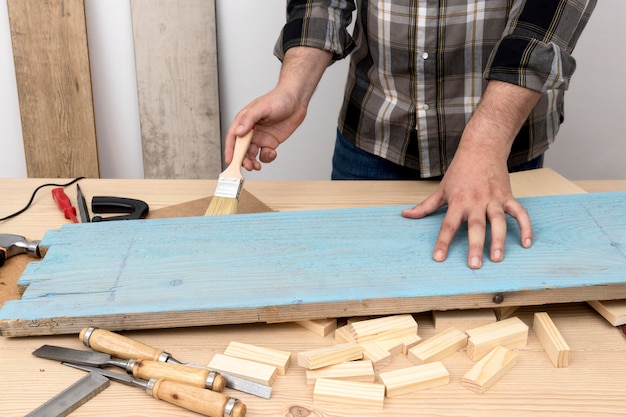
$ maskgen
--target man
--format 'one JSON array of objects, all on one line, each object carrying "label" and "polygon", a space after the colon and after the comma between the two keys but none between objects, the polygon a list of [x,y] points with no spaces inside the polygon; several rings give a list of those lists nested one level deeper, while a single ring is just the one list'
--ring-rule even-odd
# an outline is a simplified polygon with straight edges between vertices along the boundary
[{"label": "man", "polygon": [[[225,161],[230,163],[235,139],[257,126],[243,166],[250,171],[277,158],[276,148],[290,136],[305,118],[308,104],[325,70],[334,61],[352,55],[343,107],[340,114],[333,166],[333,179],[442,178],[437,191],[416,206],[401,213],[404,217],[420,219],[447,205],[447,210],[433,252],[435,261],[445,261],[452,238],[464,222],[468,228],[468,267],[481,268],[488,223],[491,227],[489,256],[492,262],[503,261],[507,214],[516,219],[520,229],[521,246],[528,248],[532,243],[532,226],[527,212],[512,195],[508,172],[541,167],[543,154],[553,140],[563,119],[563,94],[575,69],[575,62],[571,53],[596,4],[596,0],[362,0],[291,0],[287,6],[287,22],[276,45],[275,54],[283,61],[277,87],[247,105],[235,118],[226,135]],[[346,31],[356,9],[356,20],[353,36]]]}]

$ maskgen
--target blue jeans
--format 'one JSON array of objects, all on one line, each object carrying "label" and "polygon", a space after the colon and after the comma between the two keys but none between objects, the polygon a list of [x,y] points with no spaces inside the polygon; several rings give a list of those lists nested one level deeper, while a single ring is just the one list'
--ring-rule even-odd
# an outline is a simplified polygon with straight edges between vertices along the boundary
[{"label": "blue jeans", "polygon": [[[420,180],[419,170],[413,169],[398,165],[378,156],[366,152],[358,148],[350,142],[337,130],[337,136],[332,163],[332,173],[331,178],[335,180]],[[512,172],[541,168],[543,165],[543,155],[540,156],[526,163],[511,169]]]}]

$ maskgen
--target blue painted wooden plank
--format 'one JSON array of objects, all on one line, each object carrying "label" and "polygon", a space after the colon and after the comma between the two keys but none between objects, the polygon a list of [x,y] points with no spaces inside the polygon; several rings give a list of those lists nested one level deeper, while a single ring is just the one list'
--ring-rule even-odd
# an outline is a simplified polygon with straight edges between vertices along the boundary
[{"label": "blue painted wooden plank", "polygon": [[533,219],[534,244],[532,249],[521,249],[517,225],[513,219],[508,219],[509,232],[504,263],[491,263],[486,254],[484,265],[479,271],[466,267],[467,233],[462,230],[456,238],[446,262],[437,264],[430,257],[444,212],[419,220],[404,219],[400,214],[401,206],[384,207],[149,220],[68,225],[47,233],[42,242],[49,250],[41,262],[31,263],[19,282],[28,286],[21,300],[6,302],[0,313],[0,320],[36,321],[62,317],[105,317],[112,314],[149,315],[153,313],[254,309],[278,306],[301,306],[369,300],[451,296],[626,284],[626,221],[623,214],[626,206],[626,193],[603,193],[521,199]]}]

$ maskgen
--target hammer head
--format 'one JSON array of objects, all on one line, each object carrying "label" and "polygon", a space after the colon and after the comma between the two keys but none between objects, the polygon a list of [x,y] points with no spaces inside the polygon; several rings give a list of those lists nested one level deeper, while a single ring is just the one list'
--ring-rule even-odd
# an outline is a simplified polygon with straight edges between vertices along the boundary
[{"label": "hammer head", "polygon": [[1,267],[6,259],[15,255],[24,253],[28,253],[32,256],[39,258],[42,256],[39,247],[40,241],[28,241],[25,237],[12,234],[0,234],[0,265]]}]

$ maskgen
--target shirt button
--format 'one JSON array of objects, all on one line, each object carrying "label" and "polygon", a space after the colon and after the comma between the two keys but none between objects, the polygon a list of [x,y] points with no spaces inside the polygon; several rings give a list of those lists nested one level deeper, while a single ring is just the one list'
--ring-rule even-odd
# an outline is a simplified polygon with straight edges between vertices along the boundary
[{"label": "shirt button", "polygon": [[425,60],[429,58],[429,54],[426,52],[425,51],[422,55],[422,58]]},{"label": "shirt button", "polygon": [[424,104],[423,106],[422,104],[422,109],[425,110],[429,110],[430,106],[428,104]]}]

